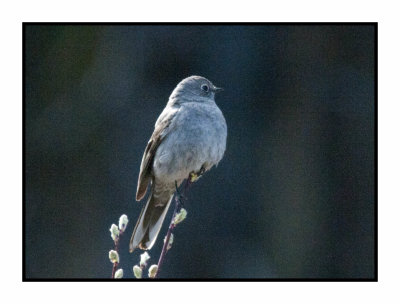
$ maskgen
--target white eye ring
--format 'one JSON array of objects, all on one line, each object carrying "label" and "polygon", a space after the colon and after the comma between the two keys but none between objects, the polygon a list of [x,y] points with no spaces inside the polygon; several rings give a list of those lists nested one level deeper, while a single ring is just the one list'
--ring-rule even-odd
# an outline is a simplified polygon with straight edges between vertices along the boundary
[{"label": "white eye ring", "polygon": [[204,84],[201,86],[201,88],[203,91],[208,92],[209,90],[209,89],[208,85]]}]

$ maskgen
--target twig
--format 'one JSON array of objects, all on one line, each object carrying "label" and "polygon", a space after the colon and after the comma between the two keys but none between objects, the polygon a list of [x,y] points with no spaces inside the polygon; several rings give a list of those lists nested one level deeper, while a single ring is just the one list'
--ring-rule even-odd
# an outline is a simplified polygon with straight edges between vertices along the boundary
[{"label": "twig", "polygon": [[117,262],[116,261],[113,265],[112,272],[112,274],[111,278],[114,279],[116,270],[118,266],[119,263]]},{"label": "twig", "polygon": [[171,221],[164,243],[160,256],[157,266],[157,271],[154,277],[155,278],[157,278],[163,264],[165,258],[166,252],[167,254],[170,239],[172,232],[174,229],[176,225],[175,224],[175,217],[179,210],[181,209],[182,205],[181,196],[179,193],[178,188],[176,182],[175,183],[176,189],[175,206]]},{"label": "twig", "polygon": [[[119,242],[122,235],[123,235],[123,231],[120,231],[118,236],[114,242],[115,243],[115,247],[114,250],[118,253],[119,246]],[[116,263],[113,263],[112,274],[111,278],[114,279],[115,277],[115,273],[118,267],[119,263],[118,262],[114,262]]]}]

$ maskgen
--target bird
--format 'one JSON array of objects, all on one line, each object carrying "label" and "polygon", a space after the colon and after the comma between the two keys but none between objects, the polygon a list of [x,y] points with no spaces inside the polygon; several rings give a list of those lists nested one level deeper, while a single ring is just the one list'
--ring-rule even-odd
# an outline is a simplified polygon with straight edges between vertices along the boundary
[{"label": "bird", "polygon": [[166,106],[156,121],[154,131],[145,149],[141,162],[136,195],[136,200],[139,201],[143,199],[150,186],[150,192],[147,201],[140,214],[130,240],[129,247],[131,253],[137,248],[148,251],[154,245],[163,223],[176,189],[181,185],[184,180],[196,181],[202,175],[220,162],[225,152],[227,136],[227,125],[223,114],[215,102],[215,94],[223,90],[204,77],[198,76],[191,76],[180,81],[171,94]]}]

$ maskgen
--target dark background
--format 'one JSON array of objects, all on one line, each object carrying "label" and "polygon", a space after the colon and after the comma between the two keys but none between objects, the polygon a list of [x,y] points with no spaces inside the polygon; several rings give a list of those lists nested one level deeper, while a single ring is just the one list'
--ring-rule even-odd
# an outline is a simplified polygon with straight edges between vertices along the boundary
[{"label": "dark background", "polygon": [[[188,218],[176,228],[174,245],[167,255],[161,278],[373,278],[375,274],[374,128],[375,25],[243,25],[239,26],[157,25],[90,26],[86,25],[42,25],[24,24],[25,199],[24,234],[25,278],[110,278],[112,266],[107,255],[113,244],[108,229],[124,212],[131,220],[121,244],[121,265],[127,278],[133,278],[132,266],[138,263],[140,251],[128,254],[128,242],[143,203],[134,200],[142,154],[158,116],[166,104],[169,95],[180,80],[191,75],[203,75],[226,90],[215,98],[228,123],[227,151],[219,166],[210,171],[191,188],[186,203]],[[167,227],[166,222],[157,242],[150,252],[152,264],[157,262]]]}]

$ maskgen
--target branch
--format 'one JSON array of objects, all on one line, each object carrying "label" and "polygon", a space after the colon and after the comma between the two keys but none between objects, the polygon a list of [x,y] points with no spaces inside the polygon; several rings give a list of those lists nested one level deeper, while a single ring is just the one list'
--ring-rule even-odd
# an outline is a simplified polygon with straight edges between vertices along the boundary
[{"label": "branch", "polygon": [[[115,245],[114,249],[118,254],[119,245],[119,241],[123,233],[124,232],[120,232],[118,238],[116,238],[115,243],[114,241]],[[113,263],[112,274],[111,278],[114,279],[115,277],[115,273],[119,264],[119,261],[117,261]]]},{"label": "branch", "polygon": [[113,265],[111,279],[117,278],[122,278],[123,276],[123,270],[121,269],[117,270],[117,268],[119,264],[119,256],[118,252],[120,240],[124,232],[129,221],[128,222],[128,217],[124,214],[120,217],[119,222],[119,226],[112,224],[110,229],[112,240],[113,238],[114,244],[115,244],[114,249],[109,252],[109,258]]},{"label": "branch", "polygon": [[[171,236],[173,231],[177,224],[183,220],[186,216],[187,213],[185,209],[182,208],[183,204],[182,200],[182,196],[179,192],[178,187],[176,182],[175,181],[176,191],[175,202],[175,206],[170,225],[169,226],[166,236],[164,240],[164,244],[162,249],[158,263],[156,272],[153,278],[157,278],[162,266],[167,252],[170,248],[171,244],[170,243]],[[189,182],[186,183],[185,190],[185,194],[190,184],[190,181],[188,180]]]},{"label": "branch", "polygon": [[166,253],[167,253],[170,239],[172,232],[176,226],[175,221],[175,217],[179,209],[180,210],[181,209],[181,205],[180,200],[177,195],[175,199],[176,203],[175,202],[175,207],[170,225],[166,236],[162,250],[160,256],[157,267],[157,271],[154,277],[156,279],[160,271],[164,261]]}]

